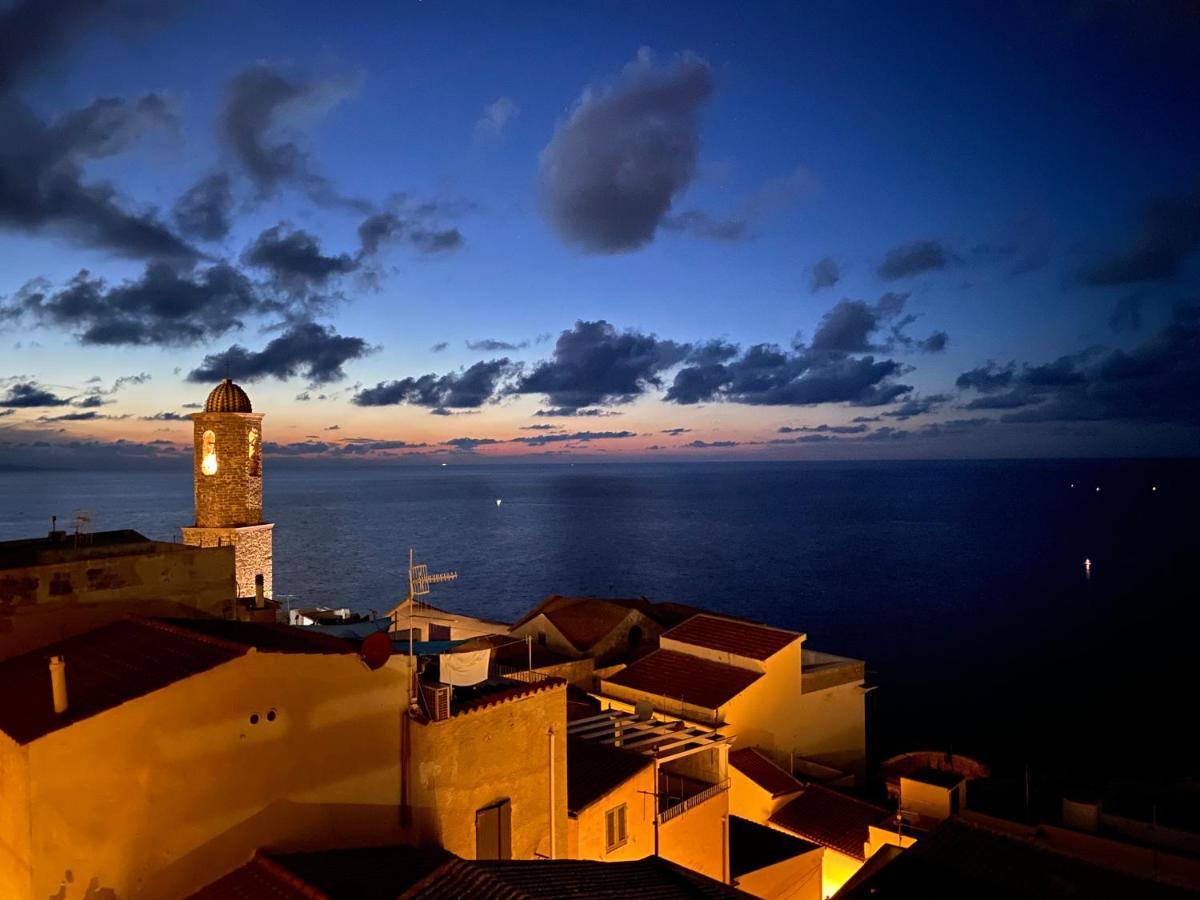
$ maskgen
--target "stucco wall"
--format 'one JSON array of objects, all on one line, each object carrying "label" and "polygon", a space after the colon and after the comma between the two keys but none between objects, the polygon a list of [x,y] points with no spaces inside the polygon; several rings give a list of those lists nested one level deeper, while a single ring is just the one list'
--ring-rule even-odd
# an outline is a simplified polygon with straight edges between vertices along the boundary
[{"label": "stucco wall", "polygon": [[818,847],[808,852],[736,878],[735,887],[764,900],[783,900],[822,900],[822,872],[823,848]]},{"label": "stucco wall", "polygon": [[866,765],[866,693],[857,683],[848,683],[796,697],[797,714],[806,725],[798,734],[795,749],[796,754],[855,775],[856,780],[861,785]]},{"label": "stucco wall", "polygon": [[406,707],[407,659],[396,657],[379,671],[368,671],[356,656],[253,653],[50,734],[29,745],[32,816],[33,896],[55,895],[69,872],[80,896],[83,886],[114,890],[119,897],[180,897],[244,863],[259,846],[293,849],[399,841],[399,742],[401,710]]},{"label": "stucco wall", "polygon": [[0,898],[19,898],[29,896],[31,892],[31,860],[29,818],[29,782],[26,750],[5,735],[0,733]]},{"label": "stucco wall", "polygon": [[121,552],[73,561],[0,571],[0,659],[8,658],[120,619],[130,613],[178,616],[187,612],[179,607],[190,607],[210,615],[221,616],[230,603],[234,586],[234,555],[232,549],[200,550],[166,542],[147,542],[145,552]]},{"label": "stucco wall", "polygon": [[659,855],[676,863],[720,881],[727,881],[728,852],[726,830],[726,821],[728,814],[728,791],[723,791],[659,826]]},{"label": "stucco wall", "polygon": [[863,865],[862,861],[826,847],[823,854],[822,873],[822,895],[827,898],[836,893]]},{"label": "stucco wall", "polygon": [[[573,823],[577,836],[572,848],[573,858],[606,861],[636,860],[654,854],[654,766],[651,764],[611,792],[580,811],[577,818]],[[626,803],[626,820],[627,842],[622,846],[607,853],[606,812]]]},{"label": "stucco wall", "polygon": [[558,858],[567,856],[566,733],[565,685],[558,685],[526,696],[459,713],[446,720],[412,725],[411,800],[415,826],[420,834],[468,860],[476,855],[475,812],[507,798],[511,804],[511,842],[513,858],[530,859],[539,854],[550,856],[551,798],[549,780],[550,756],[549,730],[554,729],[554,787],[553,804]]}]

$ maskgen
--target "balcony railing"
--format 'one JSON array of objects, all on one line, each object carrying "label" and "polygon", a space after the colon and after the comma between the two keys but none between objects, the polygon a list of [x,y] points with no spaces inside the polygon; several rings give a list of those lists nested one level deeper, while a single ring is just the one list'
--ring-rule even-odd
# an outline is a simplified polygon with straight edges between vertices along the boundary
[{"label": "balcony railing", "polygon": [[660,812],[658,818],[658,823],[662,824],[672,819],[729,789],[729,780],[727,779],[686,798],[681,802]]}]

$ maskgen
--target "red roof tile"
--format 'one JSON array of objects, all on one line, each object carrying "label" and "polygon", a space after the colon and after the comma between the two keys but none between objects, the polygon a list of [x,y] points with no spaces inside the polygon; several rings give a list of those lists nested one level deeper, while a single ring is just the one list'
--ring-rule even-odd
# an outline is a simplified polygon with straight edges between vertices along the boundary
[{"label": "red roof tile", "polygon": [[763,625],[704,614],[693,617],[663,634],[664,638],[759,660],[764,660],[801,638],[799,633]]},{"label": "red roof tile", "polygon": [[578,813],[632,778],[654,765],[652,759],[637,752],[604,744],[600,741],[569,736],[567,742],[568,808],[571,813]]},{"label": "red roof tile", "polygon": [[[131,617],[0,662],[0,680],[8,700],[0,704],[0,730],[22,744],[224,663],[246,653],[249,648],[223,641],[201,640],[183,630]],[[48,657],[62,655],[66,663],[68,710],[58,715],[53,709]]]},{"label": "red roof tile", "polygon": [[880,822],[890,815],[888,810],[816,784],[807,784],[800,795],[789,801],[770,817],[769,822],[801,837],[860,860],[865,859],[864,844],[869,838],[869,826]]},{"label": "red roof tile", "polygon": [[755,783],[770,793],[774,797],[801,790],[804,785],[752,746],[732,751],[729,756],[729,763]]},{"label": "red roof tile", "polygon": [[762,677],[763,674],[674,651],[660,649],[639,660],[602,682],[624,687],[714,710],[720,707]]}]

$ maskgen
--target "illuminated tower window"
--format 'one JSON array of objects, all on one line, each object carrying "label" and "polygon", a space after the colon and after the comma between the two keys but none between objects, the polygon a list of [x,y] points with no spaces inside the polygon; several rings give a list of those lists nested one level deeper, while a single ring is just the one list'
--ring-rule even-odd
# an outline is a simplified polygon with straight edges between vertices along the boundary
[{"label": "illuminated tower window", "polygon": [[215,434],[211,429],[204,432],[202,439],[202,453],[201,470],[204,475],[212,475],[216,474],[218,467],[217,457],[215,447]]},{"label": "illuminated tower window", "polygon": [[251,476],[261,477],[261,462],[258,431],[253,429],[248,432],[248,448],[249,472]]}]

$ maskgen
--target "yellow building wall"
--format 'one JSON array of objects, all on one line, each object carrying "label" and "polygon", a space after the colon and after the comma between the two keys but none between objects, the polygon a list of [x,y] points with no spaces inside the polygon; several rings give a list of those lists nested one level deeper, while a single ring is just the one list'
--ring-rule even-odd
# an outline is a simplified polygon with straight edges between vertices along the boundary
[{"label": "yellow building wall", "polygon": [[[572,858],[605,861],[637,860],[654,854],[654,767],[651,763],[642,771],[580,812],[572,821],[572,829],[575,833],[572,849]],[[625,844],[607,853],[606,813],[623,803],[626,805],[627,840]]]},{"label": "yellow building wall", "polygon": [[856,683],[846,683],[818,691],[804,694],[798,698],[796,716],[806,725],[798,733],[795,748],[796,755],[811,759],[845,772],[853,773],[861,785],[866,765],[866,692]]},{"label": "yellow building wall", "polygon": [[52,897],[69,879],[74,885],[67,897],[82,896],[83,886],[114,891],[118,897],[179,898],[244,863],[257,848],[301,849],[399,841],[400,716],[407,705],[407,657],[394,657],[384,668],[370,672],[355,655],[250,654],[50,734],[29,745],[33,896]]},{"label": "yellow building wall", "polygon": [[764,825],[773,813],[795,795],[795,793],[782,795],[777,799],[731,764],[728,768],[730,784],[730,814]]},{"label": "yellow building wall", "polygon": [[952,813],[951,795],[954,791],[959,794],[959,809],[965,809],[965,781],[953,789],[927,784],[916,779],[900,776],[900,809],[940,820],[949,817]]},{"label": "yellow building wall", "polygon": [[765,868],[738,877],[734,882],[737,888],[763,900],[821,900],[823,887],[822,877],[824,849],[819,847],[808,852]]},{"label": "yellow building wall", "polygon": [[6,659],[123,618],[129,614],[178,616],[191,614],[193,610],[220,617],[231,604],[234,593],[234,554],[232,548],[201,550],[159,542],[153,552],[121,554],[0,571],[0,659]]},{"label": "yellow building wall", "polygon": [[863,865],[863,861],[829,848],[825,848],[823,857],[822,870],[822,895],[826,898],[830,897],[838,891]]},{"label": "yellow building wall", "polygon": [[0,898],[21,898],[31,895],[31,865],[28,763],[26,749],[12,741],[7,735],[0,734]]},{"label": "yellow building wall", "polygon": [[536,643],[541,643],[538,636],[544,632],[545,637],[544,646],[568,656],[577,657],[581,654],[573,645],[544,614],[540,614],[527,622],[510,630],[510,634],[514,637],[523,638],[527,635],[531,635]]},{"label": "yellow building wall", "polygon": [[720,881],[728,882],[728,842],[726,826],[729,811],[728,791],[723,791],[659,826],[659,855],[671,861]]},{"label": "yellow building wall", "polygon": [[[560,684],[531,695],[464,712],[441,721],[412,725],[411,800],[416,830],[424,839],[434,841],[453,853],[472,860],[476,855],[475,811],[505,799],[511,802],[512,855],[519,860],[551,855],[550,824],[552,802],[555,826],[555,857],[567,857],[566,730],[566,687]],[[551,728],[555,733],[553,801],[549,782]]]}]

